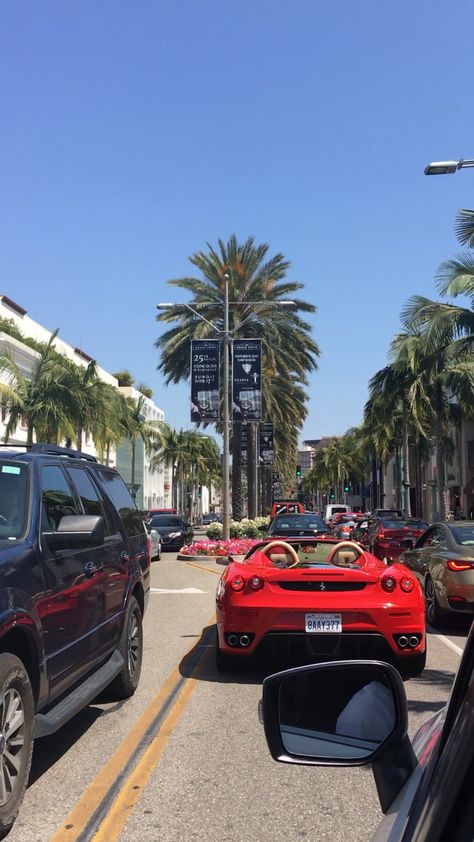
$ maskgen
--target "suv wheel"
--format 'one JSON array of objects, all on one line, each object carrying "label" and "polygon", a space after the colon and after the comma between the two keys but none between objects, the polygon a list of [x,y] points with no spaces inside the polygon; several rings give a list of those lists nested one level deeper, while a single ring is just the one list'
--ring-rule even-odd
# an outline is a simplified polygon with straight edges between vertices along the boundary
[{"label": "suv wheel", "polygon": [[135,597],[131,596],[128,605],[119,650],[125,662],[121,671],[109,686],[109,692],[117,699],[125,699],[131,697],[137,689],[140,677],[143,653],[143,643],[142,614],[138,603]]},{"label": "suv wheel", "polygon": [[29,776],[33,745],[34,705],[32,692],[28,674],[23,664],[16,656],[9,654],[0,654],[0,838],[4,838],[10,831],[21,805]]}]

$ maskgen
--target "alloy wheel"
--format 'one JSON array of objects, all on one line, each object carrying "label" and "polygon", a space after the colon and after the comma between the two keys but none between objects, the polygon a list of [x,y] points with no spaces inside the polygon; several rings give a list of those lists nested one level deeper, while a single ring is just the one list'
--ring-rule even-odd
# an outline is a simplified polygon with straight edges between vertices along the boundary
[{"label": "alloy wheel", "polygon": [[0,701],[0,806],[4,806],[10,800],[16,789],[20,784],[20,774],[25,748],[25,713],[22,699],[20,693],[14,688],[8,688]]},{"label": "alloy wheel", "polygon": [[132,679],[135,675],[139,664],[141,643],[139,626],[135,610],[131,617],[129,630],[128,645],[128,664],[129,674]]},{"label": "alloy wheel", "polygon": [[436,599],[433,582],[429,577],[426,581],[425,586],[426,615],[429,624],[431,625],[435,622],[436,614]]}]

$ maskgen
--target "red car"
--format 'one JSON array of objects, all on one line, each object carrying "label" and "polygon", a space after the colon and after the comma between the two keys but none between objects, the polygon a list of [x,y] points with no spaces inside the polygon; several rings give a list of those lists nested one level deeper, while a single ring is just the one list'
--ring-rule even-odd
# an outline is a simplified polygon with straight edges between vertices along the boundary
[{"label": "red car", "polygon": [[364,543],[376,557],[389,563],[398,559],[407,548],[407,539],[412,539],[414,544],[428,527],[428,523],[416,518],[401,518],[390,515],[370,519]]},{"label": "red car", "polygon": [[314,538],[282,539],[260,543],[250,550],[243,562],[230,562],[219,580],[216,596],[217,631],[216,660],[218,670],[226,670],[249,661],[256,652],[270,646],[274,655],[291,653],[296,659],[311,660],[369,657],[392,661],[404,674],[417,675],[424,669],[426,656],[425,608],[422,590],[415,576],[399,563],[387,566],[356,543],[349,541],[338,542],[331,535]]}]

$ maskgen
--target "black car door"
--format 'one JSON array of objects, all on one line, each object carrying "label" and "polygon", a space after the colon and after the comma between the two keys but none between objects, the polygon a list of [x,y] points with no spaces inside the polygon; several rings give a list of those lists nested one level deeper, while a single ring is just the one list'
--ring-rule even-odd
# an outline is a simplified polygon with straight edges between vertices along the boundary
[{"label": "black car door", "polygon": [[79,503],[62,467],[56,464],[41,466],[41,523],[39,544],[46,585],[46,594],[38,606],[44,630],[45,652],[52,694],[57,695],[64,686],[68,686],[96,661],[100,635],[100,627],[103,621],[102,577],[95,548],[54,551],[48,545],[46,534],[56,530],[63,516],[82,514]]}]

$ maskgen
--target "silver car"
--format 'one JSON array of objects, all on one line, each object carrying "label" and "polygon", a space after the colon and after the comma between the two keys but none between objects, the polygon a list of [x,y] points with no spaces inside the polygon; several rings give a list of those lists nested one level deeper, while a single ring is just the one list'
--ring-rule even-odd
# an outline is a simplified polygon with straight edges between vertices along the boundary
[{"label": "silver car", "polygon": [[150,541],[151,555],[151,559],[161,560],[162,556],[162,544],[161,537],[158,531],[150,526],[147,522],[144,521],[144,525],[147,533],[148,538]]},{"label": "silver car", "polygon": [[[449,614],[465,614],[474,616],[474,521],[451,521],[435,523],[426,530],[412,547],[407,548],[402,554],[399,559],[418,577],[425,594],[427,622],[434,627],[441,625]],[[407,539],[408,546],[411,540]]]}]

